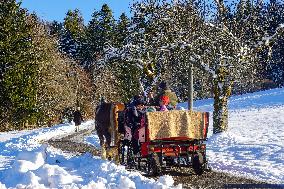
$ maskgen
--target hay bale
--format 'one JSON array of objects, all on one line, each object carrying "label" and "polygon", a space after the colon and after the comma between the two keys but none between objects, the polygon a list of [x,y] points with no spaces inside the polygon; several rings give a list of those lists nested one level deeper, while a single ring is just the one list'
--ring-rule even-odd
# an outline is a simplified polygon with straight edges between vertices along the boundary
[{"label": "hay bale", "polygon": [[203,129],[205,125],[204,122],[204,113],[200,112],[195,112],[184,110],[172,110],[174,111],[154,112],[147,112],[147,119],[149,132],[149,136],[150,140],[162,138],[177,137],[186,137],[194,139],[204,139]]}]

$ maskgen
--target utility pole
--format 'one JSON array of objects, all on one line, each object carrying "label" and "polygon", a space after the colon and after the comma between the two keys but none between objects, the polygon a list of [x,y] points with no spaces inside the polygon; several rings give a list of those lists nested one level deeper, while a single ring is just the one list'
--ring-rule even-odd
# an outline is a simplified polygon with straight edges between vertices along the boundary
[{"label": "utility pole", "polygon": [[189,75],[188,90],[188,110],[192,111],[193,109],[193,64],[191,63],[189,67]]}]

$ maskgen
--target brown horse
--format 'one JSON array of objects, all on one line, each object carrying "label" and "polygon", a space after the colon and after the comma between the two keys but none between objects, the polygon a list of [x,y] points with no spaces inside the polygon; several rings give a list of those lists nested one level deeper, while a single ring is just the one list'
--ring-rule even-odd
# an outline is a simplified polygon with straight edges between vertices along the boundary
[{"label": "brown horse", "polygon": [[96,124],[95,129],[96,127],[97,134],[99,138],[101,147],[104,147],[109,148],[111,143],[111,135],[110,128],[112,119],[110,118],[112,109],[112,104],[110,103],[102,103],[96,108],[96,112],[95,119]]},{"label": "brown horse", "polygon": [[[124,104],[120,103],[101,103],[96,109],[96,114],[95,119],[96,125],[95,127],[99,138],[102,151],[102,157],[104,160],[107,156],[108,159],[109,157],[110,156],[114,157],[115,153],[110,151],[117,151],[117,147],[119,146],[118,121],[118,111],[120,111],[124,109]],[[113,144],[115,148],[111,148],[111,144]],[[109,155],[112,154],[114,155]]]}]

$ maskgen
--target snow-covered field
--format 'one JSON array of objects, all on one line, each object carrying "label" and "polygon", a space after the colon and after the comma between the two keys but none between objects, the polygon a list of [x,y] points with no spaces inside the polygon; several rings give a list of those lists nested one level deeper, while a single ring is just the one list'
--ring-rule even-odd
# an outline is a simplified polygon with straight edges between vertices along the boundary
[{"label": "snow-covered field", "polygon": [[[208,143],[208,155],[210,164],[213,169],[239,175],[245,176],[260,180],[264,180],[269,182],[284,183],[284,88],[278,89],[270,90],[237,96],[233,96],[230,100],[229,105],[229,127],[228,132],[212,136],[212,129],[210,130]],[[198,111],[213,111],[213,100],[199,101],[195,103]],[[210,122],[212,127],[212,118]]]},{"label": "snow-covered field", "polygon": [[[74,125],[62,124],[50,128],[46,128],[29,131],[12,132],[0,133],[0,189],[11,188],[119,188],[123,189],[128,188],[182,188],[182,185],[174,186],[172,177],[167,175],[160,177],[158,181],[144,177],[140,173],[133,171],[128,171],[122,166],[116,166],[114,163],[102,160],[98,157],[93,157],[89,154],[78,156],[66,153],[46,145],[44,141],[50,138],[65,134],[74,133]],[[227,172],[238,175],[251,177],[257,179],[275,183],[284,183],[284,88],[277,89],[238,96],[235,96],[230,99],[229,128],[228,132],[216,135],[212,135],[212,119],[211,117],[210,124],[209,138],[207,143],[210,166],[215,170]],[[213,102],[211,99],[194,102],[196,109],[202,111],[209,111],[212,117]],[[98,139],[95,134],[86,138],[85,142],[98,146]],[[93,121],[89,121],[82,124],[82,129],[85,128],[93,127]],[[184,103],[179,105],[186,106]]]}]

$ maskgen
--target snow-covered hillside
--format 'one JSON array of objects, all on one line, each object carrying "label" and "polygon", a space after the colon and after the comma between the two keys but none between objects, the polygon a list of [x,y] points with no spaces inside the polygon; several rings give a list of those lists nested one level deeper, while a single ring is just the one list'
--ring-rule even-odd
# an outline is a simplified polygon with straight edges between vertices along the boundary
[{"label": "snow-covered hillside", "polygon": [[[110,162],[102,160],[98,157],[93,157],[89,154],[77,156],[63,152],[47,145],[43,142],[50,138],[74,132],[74,125],[62,124],[53,127],[28,131],[0,133],[0,189],[9,188],[119,188],[182,188],[182,185],[173,186],[173,180],[171,176],[161,176],[158,181],[144,177],[140,173],[133,171],[128,171],[122,166],[117,166]],[[215,170],[227,172],[238,175],[246,176],[275,183],[284,183],[284,88],[237,96],[230,98],[229,127],[228,132],[216,135],[212,135],[212,119],[211,117],[210,124],[209,138],[207,143],[210,166]],[[196,110],[205,111],[209,111],[212,117],[213,102],[211,99],[194,102]],[[98,146],[98,139],[96,135],[91,135],[85,139],[85,142]],[[93,121],[89,121],[82,124],[82,129],[93,127]],[[179,106],[186,106],[184,103]]]},{"label": "snow-covered hillside", "polygon": [[[208,143],[208,156],[210,159],[210,164],[213,169],[251,177],[259,180],[263,180],[271,182],[284,183],[284,88],[276,89],[231,97],[229,103],[229,127],[228,132],[212,136],[212,128],[210,131]],[[208,111],[212,112],[213,108],[213,99],[198,101],[195,104],[198,111]],[[212,118],[210,122],[212,127]]]}]

